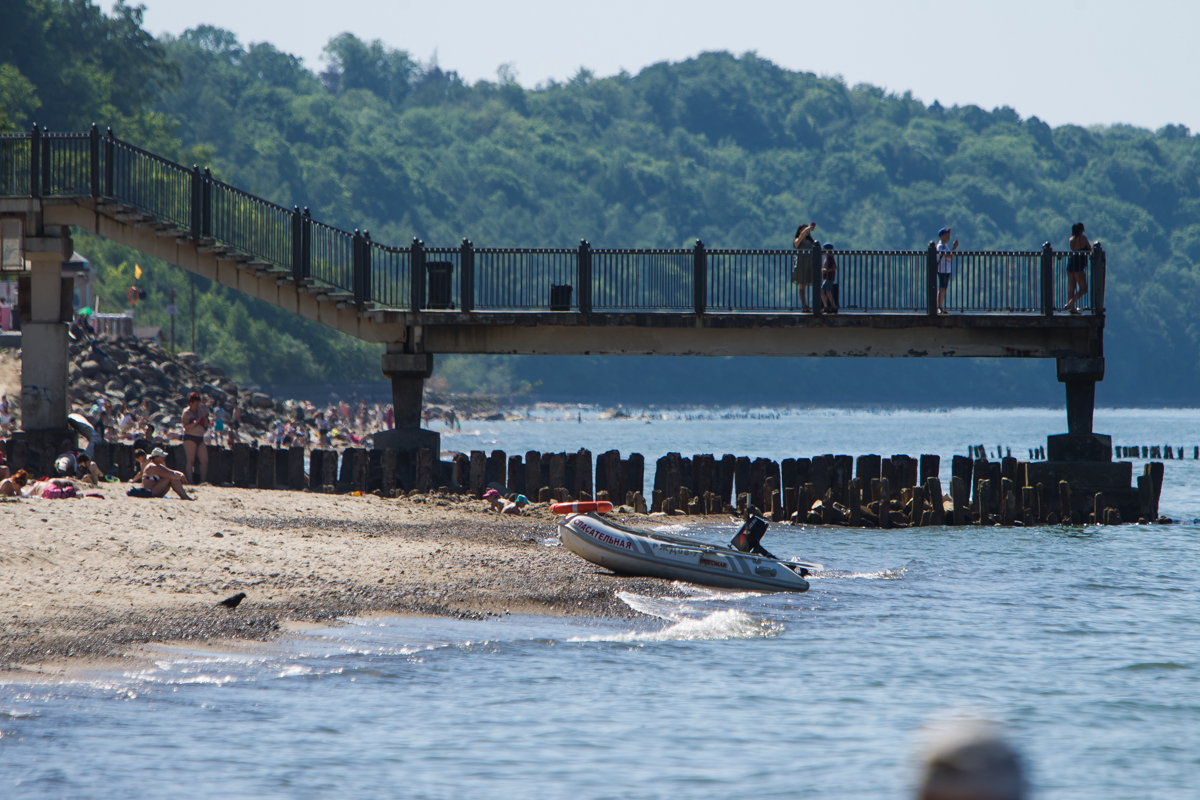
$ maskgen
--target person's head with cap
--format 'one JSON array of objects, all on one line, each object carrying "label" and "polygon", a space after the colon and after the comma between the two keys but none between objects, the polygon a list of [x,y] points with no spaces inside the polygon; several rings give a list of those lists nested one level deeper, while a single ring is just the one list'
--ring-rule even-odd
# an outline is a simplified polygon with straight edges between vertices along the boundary
[{"label": "person's head with cap", "polygon": [[834,249],[834,245],[831,243],[826,243],[822,246],[824,250],[832,251]]},{"label": "person's head with cap", "polygon": [[165,450],[159,447],[155,447],[148,456],[152,460],[161,459],[165,459],[168,455]]},{"label": "person's head with cap", "polygon": [[502,512],[507,502],[496,489],[489,489],[483,494],[482,498],[488,502],[493,510]]},{"label": "person's head with cap", "polygon": [[918,800],[1025,800],[1026,784],[1019,754],[1002,738],[994,726],[975,722],[949,726],[939,731],[925,757],[921,783],[917,796]]},{"label": "person's head with cap", "polygon": [[938,232],[938,237],[944,242],[948,241],[952,230],[950,227],[942,227]]}]

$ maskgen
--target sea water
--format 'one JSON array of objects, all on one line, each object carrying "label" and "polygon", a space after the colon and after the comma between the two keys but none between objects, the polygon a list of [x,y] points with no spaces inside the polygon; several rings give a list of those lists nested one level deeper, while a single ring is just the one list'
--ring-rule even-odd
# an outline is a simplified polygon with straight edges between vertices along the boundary
[{"label": "sea water", "polygon": [[[645,616],[634,622],[509,616],[485,621],[391,618],[351,619],[248,650],[195,652],[163,647],[151,666],[56,684],[24,684],[9,675],[0,689],[0,797],[32,797],[507,798],[911,798],[924,732],[939,721],[964,716],[999,722],[1022,754],[1038,798],[1195,798],[1200,782],[1200,617],[1194,566],[1200,549],[1200,464],[1189,457],[1200,440],[1200,414],[1186,411],[1098,411],[1096,428],[1120,443],[1188,446],[1188,460],[1168,462],[1161,510],[1185,523],[1157,526],[879,531],[774,526],[766,536],[771,551],[823,563],[808,593],[768,595],[684,587],[684,597],[619,596]],[[711,410],[651,421],[470,423],[443,442],[450,449],[638,451],[652,461],[667,451],[782,457],[831,453],[965,454],[967,444],[1009,448],[1020,457],[1062,428],[1061,412],[955,410],[883,414],[800,411],[780,414]],[[669,527],[705,542],[727,541],[734,529],[728,519]]]}]

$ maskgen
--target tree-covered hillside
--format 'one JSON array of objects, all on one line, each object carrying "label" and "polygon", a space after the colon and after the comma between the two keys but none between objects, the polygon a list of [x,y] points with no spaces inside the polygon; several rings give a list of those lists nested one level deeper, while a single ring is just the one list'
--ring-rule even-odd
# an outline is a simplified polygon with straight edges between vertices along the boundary
[{"label": "tree-covered hillside", "polygon": [[[452,244],[467,236],[478,245],[571,246],[583,237],[600,246],[686,246],[699,237],[712,246],[785,247],[799,220],[817,219],[822,238],[841,247],[922,248],[947,223],[969,249],[1065,247],[1071,221],[1083,220],[1109,250],[1107,380],[1101,389],[1101,403],[1188,402],[1200,386],[1200,334],[1192,312],[1200,298],[1200,142],[1185,129],[1051,127],[1011,109],[946,108],[817,75],[787,71],[751,54],[708,53],[678,64],[656,64],[634,75],[597,78],[584,71],[565,83],[524,90],[504,68],[495,81],[467,85],[453,72],[344,33],[329,40],[326,69],[318,74],[269,44],[244,45],[227,31],[206,27],[155,42],[133,35],[138,13],[120,5],[106,24],[124,27],[150,77],[109,104],[127,119],[174,120],[177,152],[206,156],[225,179],[285,205],[309,206],[320,219],[348,228],[366,228],[378,242]],[[701,402],[754,398],[875,402],[1061,402],[1051,366],[1043,364],[660,360],[649,370],[644,359],[605,362],[614,395],[674,393]],[[330,364],[321,341],[341,338],[316,326],[272,318],[262,305],[221,293],[204,348],[235,370],[271,369],[229,359],[243,343],[218,310],[237,306],[312,355],[287,369],[294,377],[374,378],[374,352],[356,343],[339,344],[337,352],[358,354]],[[570,392],[563,375],[595,369],[602,361],[525,358],[446,358],[438,369],[458,386],[533,383],[549,395]],[[0,61],[19,69],[33,89],[0,70],[0,98],[13,122],[50,118],[78,128],[83,121],[57,108],[57,94],[43,91],[21,39],[0,32]],[[55,75],[104,68],[86,56],[87,41]],[[83,15],[88,2],[30,2],[27,7]],[[126,121],[117,134],[153,140],[158,130]]]}]

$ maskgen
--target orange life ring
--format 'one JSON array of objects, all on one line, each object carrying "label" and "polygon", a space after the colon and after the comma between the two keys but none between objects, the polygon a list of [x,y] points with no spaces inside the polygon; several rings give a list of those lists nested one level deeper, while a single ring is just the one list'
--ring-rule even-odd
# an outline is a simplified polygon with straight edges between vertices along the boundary
[{"label": "orange life ring", "polygon": [[606,513],[612,511],[613,507],[612,503],[607,501],[586,501],[582,502],[560,503],[553,504],[549,507],[552,513],[563,515],[577,513],[587,513],[591,512]]},{"label": "orange life ring", "polygon": [[127,301],[131,306],[136,305],[139,299],[139,291],[135,285],[129,288],[126,295]]}]

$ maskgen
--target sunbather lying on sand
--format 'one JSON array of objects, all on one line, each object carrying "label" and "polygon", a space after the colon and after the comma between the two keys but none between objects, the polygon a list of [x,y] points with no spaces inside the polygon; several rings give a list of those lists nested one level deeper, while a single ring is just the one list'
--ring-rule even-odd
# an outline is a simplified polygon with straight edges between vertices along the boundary
[{"label": "sunbather lying on sand", "polygon": [[40,497],[51,499],[72,498],[80,496],[76,484],[69,478],[49,478],[44,480],[36,481],[29,483],[21,489],[21,496],[26,497]]}]

